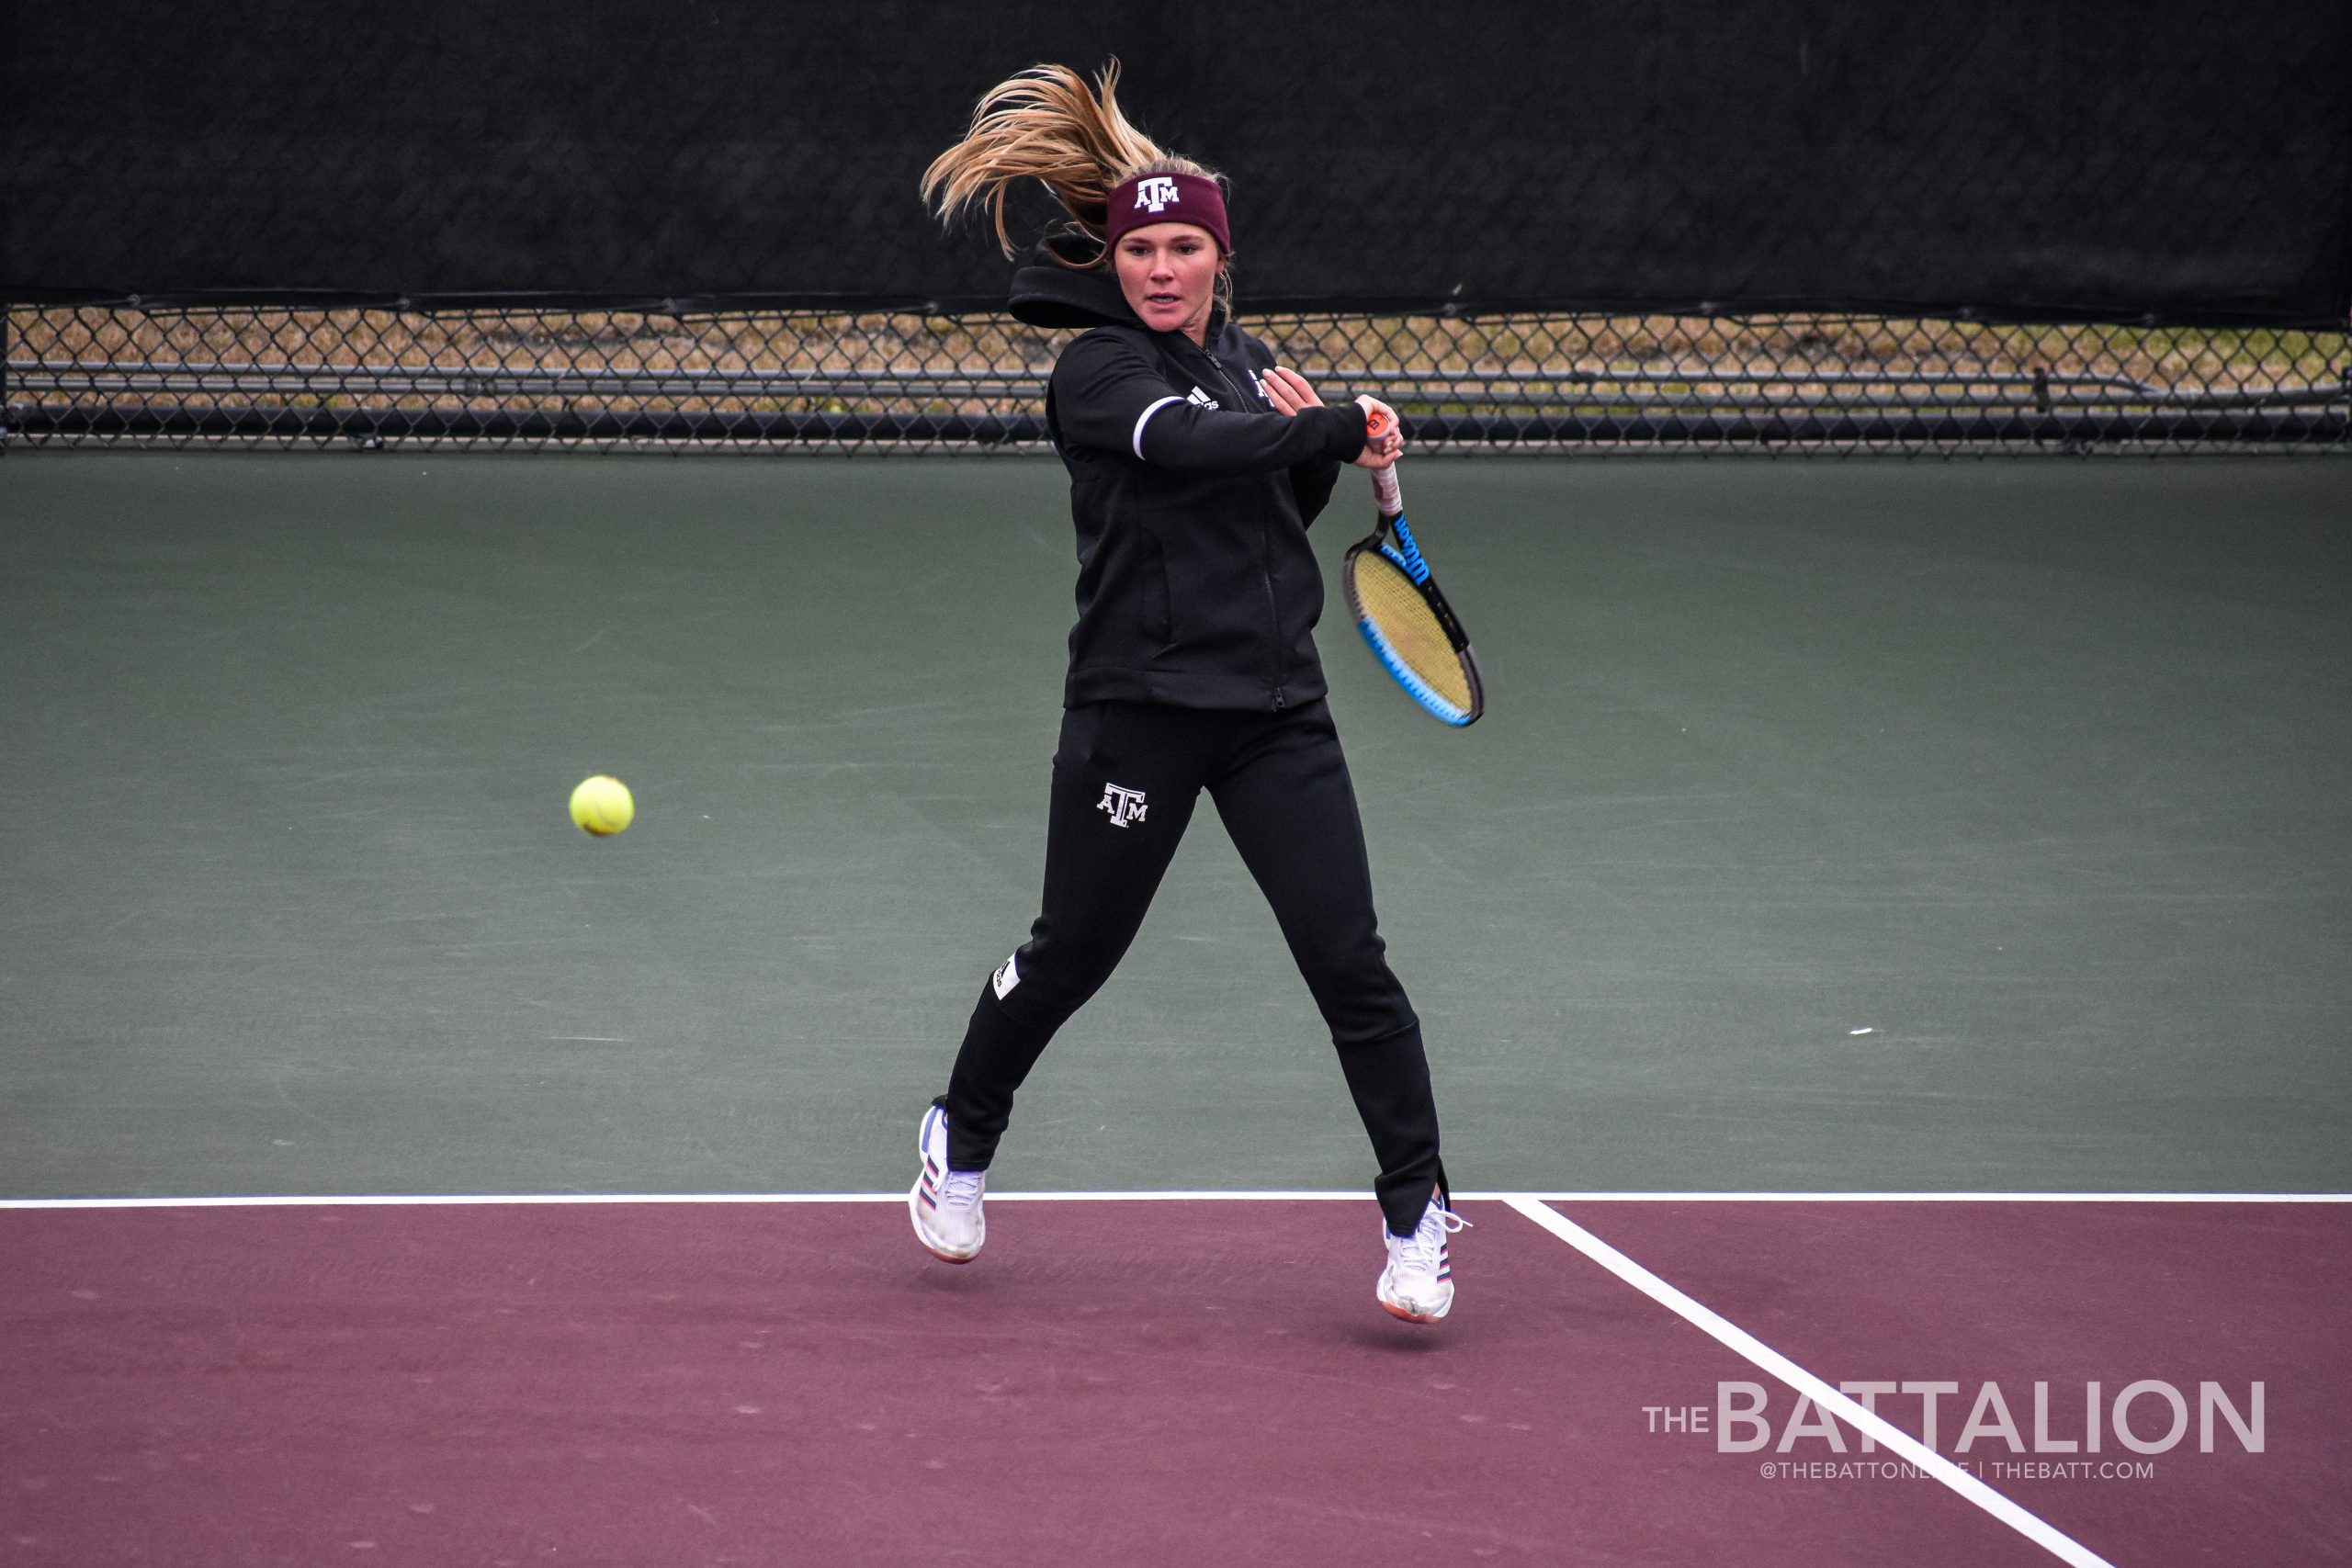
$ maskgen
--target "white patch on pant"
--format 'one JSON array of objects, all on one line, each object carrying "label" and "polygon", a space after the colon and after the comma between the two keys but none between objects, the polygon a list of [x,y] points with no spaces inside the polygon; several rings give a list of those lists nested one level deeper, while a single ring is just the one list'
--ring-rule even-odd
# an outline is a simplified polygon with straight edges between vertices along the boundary
[{"label": "white patch on pant", "polygon": [[1017,953],[1008,957],[992,976],[992,984],[995,997],[1001,1000],[1019,984],[1021,978],[1017,970]]},{"label": "white patch on pant", "polygon": [[1112,826],[1125,829],[1132,823],[1145,820],[1147,814],[1146,794],[1142,791],[1130,789],[1106,783],[1105,795],[1096,809],[1108,813]]}]

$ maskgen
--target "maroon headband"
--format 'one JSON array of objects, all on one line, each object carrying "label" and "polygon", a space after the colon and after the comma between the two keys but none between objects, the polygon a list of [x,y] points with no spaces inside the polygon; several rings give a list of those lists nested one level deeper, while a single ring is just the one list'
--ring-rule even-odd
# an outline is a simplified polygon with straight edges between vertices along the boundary
[{"label": "maroon headband", "polygon": [[1107,240],[1114,246],[1128,231],[1151,224],[1178,221],[1194,224],[1211,232],[1226,254],[1232,252],[1226,206],[1216,181],[1192,174],[1139,174],[1114,186],[1107,202]]}]

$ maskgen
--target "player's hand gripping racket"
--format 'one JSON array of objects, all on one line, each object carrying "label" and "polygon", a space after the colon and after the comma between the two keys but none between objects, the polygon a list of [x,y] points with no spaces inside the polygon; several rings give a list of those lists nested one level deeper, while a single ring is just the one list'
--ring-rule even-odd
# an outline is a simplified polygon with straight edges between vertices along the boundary
[{"label": "player's hand gripping racket", "polygon": [[[1426,712],[1453,727],[1469,726],[1483,713],[1483,687],[1478,666],[1464,629],[1440,591],[1405,519],[1395,465],[1372,471],[1379,518],[1374,534],[1349,547],[1341,571],[1346,596],[1360,632],[1383,667]],[[1389,415],[1374,409],[1367,418],[1367,436],[1376,443],[1393,427]]]}]

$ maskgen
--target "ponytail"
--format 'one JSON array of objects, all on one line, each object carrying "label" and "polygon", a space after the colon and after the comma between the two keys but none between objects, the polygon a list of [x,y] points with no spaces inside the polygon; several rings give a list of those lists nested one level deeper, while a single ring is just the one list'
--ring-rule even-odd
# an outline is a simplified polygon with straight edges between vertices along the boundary
[{"label": "ponytail", "polygon": [[1033,66],[999,84],[981,96],[965,139],[935,158],[922,178],[922,196],[944,223],[974,205],[989,209],[1001,249],[1009,258],[1017,253],[1005,223],[1007,188],[1025,177],[1039,180],[1081,231],[1103,247],[1109,193],[1120,182],[1139,175],[1184,173],[1215,179],[1213,172],[1192,160],[1170,153],[1125,118],[1115,101],[1119,65],[1114,58],[1104,66],[1092,90],[1076,71],[1054,63]]}]

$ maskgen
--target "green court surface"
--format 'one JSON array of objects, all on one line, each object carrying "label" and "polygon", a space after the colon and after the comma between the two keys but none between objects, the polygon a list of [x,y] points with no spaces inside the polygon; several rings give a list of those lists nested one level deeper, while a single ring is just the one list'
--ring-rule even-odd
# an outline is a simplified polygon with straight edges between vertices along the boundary
[{"label": "green court surface", "polygon": [[[729,461],[505,456],[27,454],[0,460],[0,1197],[225,1193],[875,1191],[906,1185],[916,1114],[940,1087],[970,1001],[1033,916],[1074,565],[1062,472],[1052,461]],[[2352,465],[2332,461],[1671,464],[1408,461],[1415,521],[1489,674],[1489,716],[1459,734],[1426,719],[1385,682],[1337,611],[1320,636],[1363,807],[1392,958],[1425,1018],[1454,1180],[1471,1190],[2344,1190],[2352,1187]],[[1129,961],[1044,1059],[994,1176],[1007,1189],[1360,1189],[1372,1171],[1329,1047],[1261,902],[1204,809]],[[568,790],[598,771],[636,788],[638,825],[594,842],[567,821]],[[1317,531],[1328,570],[1370,516],[1363,475]]]}]

